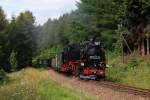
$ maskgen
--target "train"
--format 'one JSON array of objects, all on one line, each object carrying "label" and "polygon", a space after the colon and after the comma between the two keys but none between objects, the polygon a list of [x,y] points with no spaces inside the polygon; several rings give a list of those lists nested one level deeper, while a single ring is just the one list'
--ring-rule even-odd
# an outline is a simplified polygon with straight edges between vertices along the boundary
[{"label": "train", "polygon": [[93,38],[87,41],[83,41],[79,43],[72,44],[66,45],[61,53],[57,55],[56,56],[53,60],[52,58],[52,67],[56,69],[60,72],[67,73],[65,74],[70,74],[74,76],[78,77],[82,79],[94,80],[98,80],[104,78],[105,78],[107,72],[106,71],[106,59],[104,50],[102,49],[102,45],[98,38],[97,37],[93,37]]}]

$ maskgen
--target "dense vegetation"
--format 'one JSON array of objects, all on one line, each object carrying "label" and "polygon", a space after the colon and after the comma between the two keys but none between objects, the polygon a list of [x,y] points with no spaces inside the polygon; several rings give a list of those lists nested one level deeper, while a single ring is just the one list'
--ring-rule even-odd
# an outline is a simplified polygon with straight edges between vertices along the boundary
[{"label": "dense vegetation", "polygon": [[[114,52],[119,54],[121,50],[121,44],[122,42],[121,37],[122,33],[126,33],[131,36],[127,40],[129,45],[128,47],[125,42],[123,45],[130,50],[126,50],[131,52],[140,48],[143,48],[144,44],[144,39],[147,38],[147,45],[149,42],[149,34],[150,30],[149,26],[150,18],[150,1],[148,0],[89,0],[82,0],[79,2],[77,2],[78,9],[69,13],[63,15],[57,19],[50,19],[43,25],[38,25],[40,26],[35,25],[35,19],[31,11],[27,11],[23,12],[18,16],[12,16],[12,20],[7,20],[4,12],[2,8],[0,8],[0,69],[3,69],[8,72],[12,70],[19,70],[26,67],[32,65],[32,59],[45,58],[51,57],[50,52],[55,53],[61,51],[64,45],[71,43],[74,43],[86,40],[95,35],[99,36],[105,50],[107,51]],[[142,49],[142,53],[146,50]],[[147,50],[147,54],[149,54],[149,50]],[[149,45],[146,46],[149,48]]]},{"label": "dense vegetation", "polygon": [[6,20],[6,17],[1,7],[0,9],[0,67],[1,65],[0,69],[3,69],[8,72],[11,70],[11,66],[13,66],[13,68],[18,70],[23,68],[27,66],[31,66],[32,64],[32,58],[34,47],[35,47],[33,39],[34,39],[34,28],[35,30],[34,22],[34,18],[31,12],[29,11],[23,12],[25,13],[20,13],[20,15],[16,17],[13,16],[11,21]]},{"label": "dense vegetation", "polygon": [[[47,49],[54,47],[62,47],[67,44],[70,43],[74,43],[89,39],[90,38],[95,35],[99,36],[105,50],[117,53],[116,52],[120,53],[122,47],[121,42],[125,48],[130,50],[123,50],[127,53],[131,53],[139,48],[143,48],[143,43],[145,38],[149,39],[149,26],[150,16],[149,14],[150,4],[149,0],[104,0],[106,1],[100,0],[81,0],[81,2],[78,2],[77,5],[78,9],[68,14],[65,14],[58,19],[53,19],[55,20],[50,19],[42,26],[37,27],[40,31],[37,37],[37,44],[38,50],[40,53],[42,48]],[[128,43],[127,44],[123,41],[122,37],[123,33],[128,35],[124,37]],[[148,53],[149,55],[149,50]]]},{"label": "dense vegetation", "polygon": [[4,70],[0,70],[0,85],[2,85],[8,82],[8,76],[7,76],[5,71]]},{"label": "dense vegetation", "polygon": [[[149,52],[150,44],[149,46],[150,38],[150,0],[82,0],[76,4],[78,8],[70,13],[65,14],[61,16],[57,19],[50,19],[43,25],[35,25],[35,18],[31,11],[26,11],[21,13],[17,16],[12,16],[11,20],[6,19],[5,13],[0,6],[0,98],[4,100],[17,100],[24,99],[35,100],[33,99],[44,100],[42,99],[48,100],[52,99],[57,100],[96,100],[94,99],[72,90],[64,87],[50,79],[47,71],[34,69],[26,69],[19,72],[8,74],[6,72],[14,71],[22,69],[28,66],[32,66],[39,58],[47,59],[54,56],[54,54],[60,52],[65,45],[72,43],[76,43],[85,40],[89,39],[95,35],[100,37],[103,47],[107,53],[109,53],[108,59],[109,63],[112,67],[108,68],[108,73],[106,78],[112,81],[118,82],[130,85],[150,89],[150,67]],[[121,51],[123,47],[127,48],[128,50],[124,49],[125,53],[130,54],[140,48],[142,51],[142,55],[147,54],[148,56],[143,58],[136,55],[132,55],[128,63],[124,64],[120,63],[121,56]],[[122,37],[125,33],[126,42],[125,43]],[[144,49],[146,39],[147,45],[145,51]]]},{"label": "dense vegetation", "polygon": [[137,87],[143,88],[150,89],[150,73],[149,75],[150,71],[150,58],[149,56],[145,57],[140,57],[136,55],[131,55],[127,64],[123,64],[120,62],[120,58],[122,57],[114,57],[114,55],[112,59],[112,57],[109,57],[109,60],[112,60],[109,62],[111,65],[110,69],[109,67],[108,70],[107,79],[113,81],[113,82],[117,82],[128,85],[132,86]]},{"label": "dense vegetation", "polygon": [[[59,19],[50,19],[43,25],[36,26],[34,23],[35,19],[33,15],[30,11],[26,11],[22,13],[18,16],[12,16],[12,20],[8,21],[4,12],[2,8],[0,8],[0,64],[1,68],[9,72],[12,68],[18,70],[23,68],[27,66],[32,66],[32,60],[36,55],[36,58],[41,57],[45,57],[43,54],[47,51],[55,52],[59,52],[63,46],[70,43],[74,43],[89,39],[94,36],[98,36],[103,44],[105,50],[113,52],[117,52],[120,53],[121,49],[121,37],[120,37],[122,33],[130,33],[130,38],[127,38],[128,43],[129,47],[124,44],[126,48],[131,48],[126,51],[133,51],[138,49],[136,48],[143,48],[142,51],[144,52],[144,40],[146,37],[149,41],[149,18],[150,0],[104,0],[106,1],[100,0],[82,0],[79,2],[77,2],[78,9],[67,14],[62,15]],[[147,54],[149,54],[149,50],[147,50]]]}]

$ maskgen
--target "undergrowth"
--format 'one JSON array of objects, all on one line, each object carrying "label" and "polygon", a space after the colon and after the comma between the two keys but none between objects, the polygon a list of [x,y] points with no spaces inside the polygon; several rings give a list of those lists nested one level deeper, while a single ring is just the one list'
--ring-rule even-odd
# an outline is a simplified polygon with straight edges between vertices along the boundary
[{"label": "undergrowth", "polygon": [[[120,83],[129,85],[142,88],[150,89],[150,59],[149,59],[150,57],[143,57],[131,56],[128,61],[128,63],[124,64],[123,64],[117,60],[119,59],[117,58],[113,58],[114,63],[111,63],[111,67],[109,68],[108,69],[107,79],[112,81],[114,82],[118,82]],[[115,63],[118,62],[120,63]]]},{"label": "undergrowth", "polygon": [[0,72],[0,85],[4,85],[8,80],[8,78],[5,72],[3,72],[5,71],[1,69]]}]

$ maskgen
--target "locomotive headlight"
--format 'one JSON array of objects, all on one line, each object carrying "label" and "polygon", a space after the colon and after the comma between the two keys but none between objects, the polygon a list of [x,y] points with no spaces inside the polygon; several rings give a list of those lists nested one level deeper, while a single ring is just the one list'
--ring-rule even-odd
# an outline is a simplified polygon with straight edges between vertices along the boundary
[{"label": "locomotive headlight", "polygon": [[81,65],[82,66],[86,65],[82,62]]}]

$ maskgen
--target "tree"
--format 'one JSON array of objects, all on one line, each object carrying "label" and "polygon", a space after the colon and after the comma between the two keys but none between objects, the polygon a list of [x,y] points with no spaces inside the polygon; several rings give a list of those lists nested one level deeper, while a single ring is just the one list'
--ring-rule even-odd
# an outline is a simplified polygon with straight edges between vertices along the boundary
[{"label": "tree", "polygon": [[70,42],[68,43],[74,43],[79,42],[84,40],[88,37],[88,33],[85,29],[84,25],[82,24],[80,15],[78,11],[76,10],[77,11],[72,11],[69,15],[64,18],[63,29],[64,27],[63,31],[64,37],[68,39],[67,40]]},{"label": "tree", "polygon": [[15,55],[17,62],[17,69],[19,69],[23,68],[27,66],[31,66],[32,64],[33,49],[34,47],[33,43],[34,43],[33,37],[34,29],[34,20],[35,20],[31,12],[30,11],[26,11],[26,12],[20,14],[17,18],[13,18],[13,19],[10,24],[9,26],[9,30],[8,30],[11,35],[10,36],[10,40],[9,38],[12,48],[16,55]]},{"label": "tree", "polygon": [[9,72],[11,68],[9,61],[9,55],[11,51],[11,48],[9,48],[9,42],[7,40],[8,34],[6,33],[6,29],[8,25],[8,20],[7,22],[6,17],[4,13],[4,12],[0,6],[0,65],[5,71]]},{"label": "tree", "polygon": [[105,42],[105,48],[111,50],[112,50],[113,47],[117,40],[117,35],[115,31],[117,28],[118,23],[116,16],[118,12],[116,5],[118,2],[115,0],[85,0],[81,0],[78,4],[79,11],[83,14],[82,15],[86,16],[86,19],[84,16],[83,20],[85,20],[87,24],[88,21],[88,27],[87,25],[88,32],[89,32],[93,35],[95,34],[101,37],[101,40],[104,44]]},{"label": "tree", "polygon": [[145,54],[149,55],[150,53],[150,42],[149,44],[150,38],[150,24],[148,25],[147,26],[144,31],[145,35],[146,33],[146,37],[147,39],[146,38],[147,44],[147,53]]},{"label": "tree", "polygon": [[145,37],[144,30],[148,24],[149,22],[149,12],[148,10],[150,6],[147,0],[129,0],[127,15],[128,17],[128,25],[129,29],[133,34],[134,38],[137,39],[137,44],[139,44],[138,47],[141,53],[141,55],[143,55],[144,57],[145,53],[145,49],[144,42]]}]

